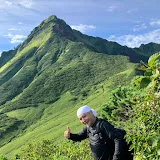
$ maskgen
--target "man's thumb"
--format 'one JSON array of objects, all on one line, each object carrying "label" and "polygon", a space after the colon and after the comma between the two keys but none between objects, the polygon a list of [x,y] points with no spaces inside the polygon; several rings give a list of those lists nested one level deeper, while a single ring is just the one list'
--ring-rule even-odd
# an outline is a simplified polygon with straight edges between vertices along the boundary
[{"label": "man's thumb", "polygon": [[67,126],[67,131],[70,132],[70,128],[71,127]]}]

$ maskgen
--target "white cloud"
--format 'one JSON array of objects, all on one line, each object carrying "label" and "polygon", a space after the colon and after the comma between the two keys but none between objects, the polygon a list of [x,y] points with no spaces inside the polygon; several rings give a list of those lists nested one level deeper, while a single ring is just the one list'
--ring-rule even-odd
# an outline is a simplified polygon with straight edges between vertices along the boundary
[{"label": "white cloud", "polygon": [[135,9],[131,9],[126,12],[129,14],[131,14],[138,11],[138,8],[133,8]]},{"label": "white cloud", "polygon": [[10,28],[7,30],[12,31],[21,31],[21,29],[14,28]]},{"label": "white cloud", "polygon": [[18,22],[19,26],[20,25],[24,24],[22,22]]},{"label": "white cloud", "polygon": [[5,2],[4,0],[4,4],[11,6],[13,3],[6,0]]},{"label": "white cloud", "polygon": [[133,29],[134,32],[139,31],[145,29],[147,29],[147,27],[145,23],[138,25],[136,25]]},{"label": "white cloud", "polygon": [[115,6],[117,5],[112,5],[108,7],[106,11],[111,12],[112,12],[119,7]]},{"label": "white cloud", "polygon": [[17,0],[17,3],[27,8],[31,8],[33,4],[33,1],[31,0]]},{"label": "white cloud", "polygon": [[32,7],[34,3],[33,4],[33,0],[15,0],[11,2],[11,1],[6,0],[2,1],[4,2],[0,1],[0,8],[12,7],[21,6],[27,8],[31,8]]},{"label": "white cloud", "polygon": [[116,41],[118,43],[122,45],[126,45],[126,46],[134,48],[134,47],[138,47],[142,44],[146,44],[152,42],[156,43],[160,43],[160,29],[156,29],[158,30],[154,30],[150,32],[144,34],[134,35],[125,35],[117,37],[114,35],[111,36],[107,39],[111,41]]},{"label": "white cloud", "polygon": [[9,33],[8,35],[4,35],[4,37],[7,37],[11,39],[10,42],[10,43],[14,44],[15,43],[20,43],[24,41],[24,39],[28,36],[20,35],[13,35]]},{"label": "white cloud", "polygon": [[154,20],[150,22],[150,24],[151,26],[160,25],[160,20]]},{"label": "white cloud", "polygon": [[72,25],[71,28],[79,31],[83,33],[88,32],[86,31],[91,30],[97,28],[93,25],[87,25],[81,24],[77,26],[76,25]]}]

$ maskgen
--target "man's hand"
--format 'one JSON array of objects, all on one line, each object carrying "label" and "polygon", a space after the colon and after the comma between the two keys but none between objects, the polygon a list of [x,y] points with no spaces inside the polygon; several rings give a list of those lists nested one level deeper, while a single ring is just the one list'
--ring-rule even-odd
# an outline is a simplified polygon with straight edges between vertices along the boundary
[{"label": "man's hand", "polygon": [[69,137],[70,139],[70,130],[69,126],[67,126],[67,130],[65,131],[64,132],[64,137],[68,139]]}]

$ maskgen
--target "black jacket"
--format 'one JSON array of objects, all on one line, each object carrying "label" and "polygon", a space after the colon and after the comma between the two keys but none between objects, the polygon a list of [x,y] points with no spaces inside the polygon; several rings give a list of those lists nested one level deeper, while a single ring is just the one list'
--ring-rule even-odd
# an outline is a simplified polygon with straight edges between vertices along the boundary
[{"label": "black jacket", "polygon": [[124,136],[120,131],[115,128],[108,122],[104,120],[100,119],[97,118],[95,122],[92,127],[84,127],[82,131],[76,134],[72,134],[71,132],[70,139],[74,141],[79,141],[89,138],[90,144],[91,149],[94,160],[125,160],[126,157],[124,155],[124,143],[125,145]]}]

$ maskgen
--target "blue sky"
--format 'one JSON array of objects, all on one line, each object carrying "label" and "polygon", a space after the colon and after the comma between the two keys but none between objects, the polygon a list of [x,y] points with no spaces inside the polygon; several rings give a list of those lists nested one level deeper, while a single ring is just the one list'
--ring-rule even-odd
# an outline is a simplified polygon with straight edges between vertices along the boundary
[{"label": "blue sky", "polygon": [[160,43],[160,0],[94,0],[0,0],[0,52],[12,49],[24,41],[33,29],[40,24],[43,20],[47,18],[51,15],[55,15],[59,18],[62,19],[73,28],[78,30],[85,34],[106,39],[110,41],[115,41],[122,45],[125,45],[129,47],[138,47],[142,44],[146,44],[150,42]]}]

